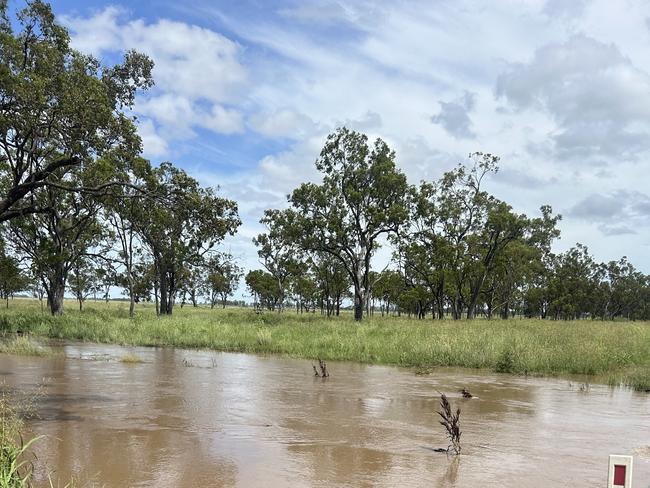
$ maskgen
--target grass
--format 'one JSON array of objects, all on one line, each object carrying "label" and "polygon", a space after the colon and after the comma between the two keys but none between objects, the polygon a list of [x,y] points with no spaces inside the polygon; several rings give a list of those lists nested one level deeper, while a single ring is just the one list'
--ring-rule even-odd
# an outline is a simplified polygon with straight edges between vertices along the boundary
[{"label": "grass", "polygon": [[10,309],[0,311],[0,329],[7,333],[21,330],[37,336],[69,340],[148,346],[170,346],[263,354],[270,353],[302,358],[351,361],[417,367],[421,372],[440,366],[483,368],[503,373],[545,375],[594,375],[596,380],[643,390],[650,389],[650,322],[548,321],[530,319],[457,321],[416,320],[403,317],[373,317],[357,325],[349,314],[328,320],[319,314],[298,314],[290,310],[281,314],[273,312],[257,314],[251,309],[230,308],[220,309],[177,307],[172,317],[157,317],[152,305],[139,305],[134,319],[128,318],[128,303],[114,302],[109,304],[88,302],[83,313],[68,305],[64,316],[54,317],[42,312],[37,301],[17,299],[10,303]]},{"label": "grass", "polygon": [[134,354],[128,353],[126,354],[125,354],[120,358],[120,362],[130,364],[137,364],[145,362],[138,356]]},{"label": "grass", "polygon": [[33,474],[35,456],[30,451],[32,444],[41,438],[37,437],[25,442],[22,433],[24,426],[24,418],[33,414],[33,402],[28,398],[21,399],[11,396],[7,391],[5,385],[1,385],[0,398],[0,488],[27,488],[32,486],[31,482]]},{"label": "grass", "polygon": [[[44,436],[35,437],[25,442],[23,435],[25,427],[25,418],[35,415],[33,401],[40,394],[36,392],[33,397],[18,397],[8,392],[6,385],[2,384],[0,388],[0,488],[31,488],[36,457],[31,450],[33,444],[41,440]],[[65,484],[63,488],[75,488],[74,480]],[[48,476],[49,487],[54,488],[54,481]]]},{"label": "grass", "polygon": [[41,357],[58,355],[58,353],[49,347],[44,347],[39,345],[26,336],[16,336],[2,342],[0,342],[0,353],[7,354],[29,356],[41,356]]}]

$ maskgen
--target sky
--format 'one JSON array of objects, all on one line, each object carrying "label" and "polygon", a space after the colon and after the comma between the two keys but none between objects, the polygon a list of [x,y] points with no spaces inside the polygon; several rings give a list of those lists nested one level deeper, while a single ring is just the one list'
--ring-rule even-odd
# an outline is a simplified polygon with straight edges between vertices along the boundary
[{"label": "sky", "polygon": [[412,183],[436,179],[477,150],[500,156],[500,171],[487,182],[488,190],[520,211],[535,217],[545,203],[563,216],[557,252],[580,242],[587,245],[598,261],[609,261],[625,255],[641,270],[650,274],[650,158],[650,3],[641,0],[421,1],[345,0],[283,1],[250,0],[148,1],[56,0],[52,4],[58,19],[70,29],[74,47],[111,64],[130,48],[148,54],[154,61],[155,88],[139,96],[134,109],[146,156],[153,162],[172,161],[204,184],[219,187],[222,195],[237,200],[243,224],[237,235],[224,243],[246,269],[260,267],[251,239],[264,229],[258,223],[265,209],[286,207],[286,195],[302,182],[319,180],[314,164],[328,133],[343,125],[386,140],[397,153],[397,161]]}]

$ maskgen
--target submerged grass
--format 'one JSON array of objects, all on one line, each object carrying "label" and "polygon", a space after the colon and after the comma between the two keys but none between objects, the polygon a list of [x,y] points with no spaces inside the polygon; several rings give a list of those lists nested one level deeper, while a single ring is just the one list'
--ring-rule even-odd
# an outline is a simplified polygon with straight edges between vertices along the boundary
[{"label": "submerged grass", "polygon": [[41,356],[41,357],[58,355],[57,352],[48,347],[44,347],[36,343],[26,336],[17,336],[0,343],[0,353],[7,354],[29,356]]},{"label": "submerged grass", "polygon": [[143,363],[144,361],[140,357],[136,355],[131,353],[128,353],[121,356],[120,361],[121,363],[136,364]]},{"label": "submerged grass", "polygon": [[108,304],[88,302],[83,313],[70,307],[62,317],[53,317],[41,311],[37,301],[15,299],[0,315],[0,329],[9,332],[20,330],[44,337],[118,344],[212,349],[226,351],[281,354],[295,357],[391,364],[416,367],[423,371],[438,366],[454,366],[489,369],[494,371],[517,374],[556,375],[566,374],[597,375],[609,380],[610,384],[624,384],[643,391],[650,386],[650,322],[548,321],[529,319],[457,321],[374,316],[357,325],[350,314],[328,319],[318,314],[297,314],[293,312],[256,314],[253,310],[240,308],[220,309],[176,307],[172,317],[157,317],[152,305],[139,305],[135,319],[128,318],[128,304],[113,302]]}]

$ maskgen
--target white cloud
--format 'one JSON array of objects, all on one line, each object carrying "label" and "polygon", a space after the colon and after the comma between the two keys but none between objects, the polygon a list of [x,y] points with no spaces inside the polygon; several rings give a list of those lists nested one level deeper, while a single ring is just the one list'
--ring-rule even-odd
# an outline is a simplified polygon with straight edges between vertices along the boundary
[{"label": "white cloud", "polygon": [[168,151],[168,147],[166,139],[160,136],[157,132],[153,122],[149,119],[141,119],[138,124],[138,131],[143,143],[144,154],[149,157],[159,157],[165,155]]},{"label": "white cloud", "polygon": [[519,109],[546,110],[558,124],[557,129],[548,135],[548,141],[552,143],[550,155],[563,159],[580,159],[590,161],[597,159],[619,157],[633,159],[650,147],[650,135],[648,123],[650,119],[650,75],[634,66],[615,45],[603,43],[583,35],[572,37],[564,43],[553,43],[538,49],[530,63],[517,63],[498,78],[496,91],[498,96],[502,97]]},{"label": "white cloud", "polygon": [[287,108],[285,108],[268,113],[256,113],[249,118],[249,124],[252,129],[261,134],[268,137],[286,137],[294,139],[299,139],[312,132],[315,128],[315,124],[310,118],[303,114]]},{"label": "white cloud", "polygon": [[[242,47],[217,32],[182,22],[164,19],[149,23],[141,19],[127,20],[128,11],[114,7],[109,7],[89,18],[64,16],[64,23],[71,29],[73,45],[79,50],[101,56],[106,53],[120,52],[133,48],[150,56],[155,63],[153,75],[156,84],[154,89],[138,98],[136,112],[154,120],[160,128],[159,133],[169,140],[188,138],[194,135],[193,128],[204,128],[217,133],[228,134],[241,132],[244,128],[242,111],[232,105],[242,101],[245,88],[248,82],[248,73],[240,61]],[[144,129],[151,135],[150,126]]]},{"label": "white cloud", "polygon": [[[650,259],[641,251],[648,242],[643,233],[623,235],[645,224],[623,196],[624,212],[597,221],[585,213],[597,194],[611,202],[615,194],[602,188],[625,188],[629,194],[644,194],[650,148],[650,77],[646,71],[650,39],[647,6],[642,0],[628,0],[623,9],[608,0],[565,2],[554,0],[486,2],[466,0],[432,3],[422,0],[408,2],[333,0],[294,2],[280,7],[259,3],[260,15],[238,14],[236,7],[226,14],[229,5],[200,1],[184,11],[188,19],[229,32],[230,39],[215,31],[173,20],[129,20],[127,11],[109,8],[90,18],[73,18],[76,45],[98,53],[135,46],[155,58],[157,88],[136,106],[144,117],[141,131],[151,154],[165,152],[175,138],[192,138],[201,128],[221,134],[239,133],[243,144],[265,138],[256,167],[225,176],[215,169],[214,182],[223,183],[224,193],[239,200],[247,234],[257,232],[262,209],[285,205],[285,195],[301,182],[319,178],[313,166],[328,132],[342,124],[383,138],[396,150],[398,162],[412,182],[436,178],[477,149],[502,156],[500,174],[486,182],[489,189],[521,211],[533,214],[542,203],[564,212],[562,249],[579,240],[589,245],[599,260],[614,259],[624,252],[650,272]],[[218,145],[230,139],[194,139],[195,145]],[[201,178],[211,182],[210,169],[203,166]],[[255,257],[255,250],[247,243],[246,254]]]}]

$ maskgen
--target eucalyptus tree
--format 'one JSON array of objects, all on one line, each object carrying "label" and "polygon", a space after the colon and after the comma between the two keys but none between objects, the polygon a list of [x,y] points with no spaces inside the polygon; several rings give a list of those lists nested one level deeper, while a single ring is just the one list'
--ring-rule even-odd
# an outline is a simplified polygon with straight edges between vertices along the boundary
[{"label": "eucalyptus tree", "polygon": [[9,308],[9,298],[16,293],[24,290],[29,287],[29,278],[21,268],[16,257],[7,253],[1,240],[0,242],[0,297],[6,299],[6,307]]},{"label": "eucalyptus tree", "polygon": [[324,308],[328,317],[334,315],[339,316],[341,307],[343,300],[350,297],[351,281],[349,275],[340,260],[328,253],[322,252],[314,252],[310,257],[311,266],[315,281],[319,291],[321,304]]},{"label": "eucalyptus tree", "polygon": [[276,278],[269,272],[262,270],[250,270],[245,277],[246,284],[253,295],[255,306],[260,310],[264,308],[271,310],[275,310],[279,305],[280,300],[285,296],[279,288]]},{"label": "eucalyptus tree", "polygon": [[[296,307],[296,312],[299,313],[314,311],[319,300],[319,291],[318,284],[313,274],[313,270],[309,269],[305,269],[291,276],[291,288],[294,296]],[[329,317],[332,313],[327,313]],[[322,301],[321,305],[325,305]]]},{"label": "eucalyptus tree", "polygon": [[599,265],[603,272],[602,283],[603,295],[599,301],[604,305],[600,314],[603,319],[619,317],[624,317],[628,319],[636,319],[642,316],[639,312],[647,296],[644,290],[648,285],[648,277],[638,272],[625,256],[617,261],[613,261]]},{"label": "eucalyptus tree", "polygon": [[139,206],[134,212],[132,222],[151,254],[155,269],[160,300],[159,305],[159,314],[171,316],[175,299],[180,285],[179,278],[183,269],[198,262],[228,235],[233,235],[240,224],[236,202],[218,196],[213,188],[202,188],[197,181],[182,170],[166,162],[153,170],[145,180],[144,189],[148,194],[156,195],[155,199],[148,200],[147,205]]},{"label": "eucalyptus tree", "polygon": [[500,310],[502,319],[508,319],[513,307],[523,308],[525,295],[530,287],[539,286],[544,282],[547,276],[552,242],[561,235],[556,223],[561,219],[561,215],[554,215],[551,206],[545,205],[540,208],[541,216],[529,219],[523,235],[513,241],[495,258],[492,271],[488,278],[490,284],[485,292],[487,304],[488,315],[491,316],[493,311]]},{"label": "eucalyptus tree", "polygon": [[373,288],[373,296],[380,300],[381,313],[389,315],[391,310],[391,305],[397,308],[399,298],[406,288],[405,278],[400,271],[386,269],[378,274],[378,278]]},{"label": "eucalyptus tree", "polygon": [[395,154],[383,140],[377,139],[371,146],[366,135],[341,127],[328,137],[315,166],[324,176],[321,184],[305,183],[293,191],[289,198],[292,208],[284,215],[290,215],[295,225],[293,236],[305,251],[329,253],[340,261],[348,274],[354,289],[354,314],[357,321],[362,319],[372,285],[369,279],[372,257],[378,248],[380,238],[397,232],[401,224],[408,216],[406,197],[408,186],[405,175],[395,166]]},{"label": "eucalyptus tree", "polygon": [[232,296],[237,288],[239,281],[243,274],[242,270],[235,262],[233,257],[228,254],[217,254],[208,259],[206,263],[205,289],[210,301],[212,309],[220,299],[222,308],[225,308],[228,298]]},{"label": "eucalyptus tree", "polygon": [[[432,296],[435,313],[441,320],[444,316],[445,299],[455,252],[452,242],[445,230],[445,215],[439,210],[440,186],[437,182],[428,182],[422,181],[419,187],[411,190],[409,219],[404,223],[404,229],[393,238],[394,250],[394,259],[398,261],[405,274],[415,278],[427,288]],[[397,303],[398,292],[396,295],[393,291],[399,289],[394,272],[390,272],[388,275],[382,276],[384,293],[388,293],[384,298],[385,302]],[[404,288],[404,278],[400,274],[401,280],[400,287]]]},{"label": "eucalyptus tree", "polygon": [[[53,186],[49,186],[37,195],[33,195],[30,199],[37,200],[40,208],[49,208],[46,212],[34,213],[9,221],[7,236],[13,247],[21,257],[30,262],[33,270],[39,277],[46,292],[50,312],[54,315],[63,314],[63,300],[69,272],[78,260],[86,256],[100,257],[104,255],[100,250],[103,243],[104,229],[97,216],[101,207],[100,202],[93,196],[83,192],[72,192]],[[71,174],[66,175],[66,181],[81,185],[97,179],[99,175],[89,166],[82,170],[78,168]]]},{"label": "eucalyptus tree", "polygon": [[105,180],[83,182],[66,178],[67,174],[84,167],[111,150],[120,148],[134,154],[140,152],[140,141],[133,122],[125,110],[133,105],[136,91],[152,86],[151,72],[153,65],[151,59],[130,50],[121,64],[110,67],[102,65],[96,58],[72,50],[68,32],[56,22],[50,6],[39,0],[30,0],[15,20],[9,19],[7,0],[0,2],[0,222],[32,214],[51,214],[55,201],[42,195],[55,190],[101,194],[113,188],[118,183],[108,176]]},{"label": "eucalyptus tree", "polygon": [[85,300],[91,295],[97,292],[101,287],[99,271],[95,263],[87,258],[83,257],[73,262],[68,281],[68,285],[70,292],[74,295],[78,302],[80,311],[82,311]]},{"label": "eucalyptus tree", "polygon": [[114,152],[111,156],[115,159],[125,158],[117,166],[121,168],[118,179],[126,184],[114,188],[110,195],[103,197],[103,218],[110,230],[109,235],[114,252],[110,259],[122,269],[118,280],[124,288],[129,298],[129,316],[133,318],[136,302],[136,283],[135,268],[138,261],[138,255],[142,255],[142,246],[139,239],[136,224],[136,220],[142,209],[158,198],[157,194],[145,193],[143,190],[147,179],[152,177],[152,168],[149,161],[143,158],[129,154]]},{"label": "eucalyptus tree", "polygon": [[267,232],[260,234],[253,239],[253,243],[258,247],[258,254],[261,263],[277,282],[277,289],[280,295],[277,307],[279,312],[282,308],[290,278],[296,272],[299,265],[299,257],[300,251],[290,231],[292,223],[291,218],[294,214],[277,210],[266,210],[260,222],[267,227]]},{"label": "eucalyptus tree", "polygon": [[529,223],[528,218],[523,214],[515,214],[509,204],[490,198],[488,202],[485,219],[479,232],[468,236],[467,240],[468,248],[468,253],[463,261],[467,268],[467,272],[469,288],[469,299],[467,303],[467,319],[475,318],[477,306],[485,281],[489,274],[493,272],[498,261],[501,256],[513,242],[523,237]]},{"label": "eucalyptus tree", "polygon": [[554,269],[548,284],[549,304],[549,313],[552,319],[577,319],[586,317],[592,311],[593,301],[599,281],[599,267],[588,251],[587,247],[581,244],[577,244],[566,252],[556,255],[554,261]]}]

